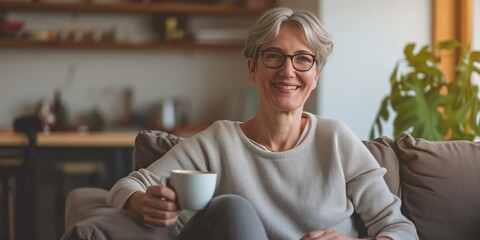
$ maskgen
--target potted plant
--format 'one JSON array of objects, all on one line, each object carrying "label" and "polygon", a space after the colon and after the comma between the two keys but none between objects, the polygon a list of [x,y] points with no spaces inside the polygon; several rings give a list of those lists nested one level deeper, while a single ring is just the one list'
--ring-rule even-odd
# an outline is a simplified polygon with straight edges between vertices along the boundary
[{"label": "potted plant", "polygon": [[[466,140],[472,140],[480,134],[480,101],[478,93],[479,87],[471,82],[473,73],[480,74],[480,66],[476,65],[480,62],[480,51],[470,51],[470,47],[463,46],[455,41],[440,42],[434,49],[427,45],[423,47],[415,54],[415,43],[408,44],[404,49],[405,61],[398,62],[390,78],[391,89],[389,94],[382,100],[381,105],[370,132],[370,139],[383,134],[383,126],[389,120],[391,113],[395,113],[393,124],[395,137],[403,131],[408,131],[415,137],[427,139],[432,141],[461,139]],[[447,82],[443,73],[437,65],[441,60],[439,56],[442,51],[459,51],[459,55],[455,79]]]}]

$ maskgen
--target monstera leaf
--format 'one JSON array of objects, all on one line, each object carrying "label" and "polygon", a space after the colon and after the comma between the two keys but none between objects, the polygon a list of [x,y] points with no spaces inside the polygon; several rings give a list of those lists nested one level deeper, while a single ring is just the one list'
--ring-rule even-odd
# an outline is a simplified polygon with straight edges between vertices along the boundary
[{"label": "monstera leaf", "polygon": [[479,118],[480,108],[480,101],[478,95],[478,87],[473,84],[471,78],[473,73],[480,74],[480,70],[475,64],[480,62],[480,53],[471,51],[467,48],[463,48],[457,41],[447,41],[439,44],[435,50],[438,54],[442,51],[453,51],[460,48],[464,49],[456,67],[457,77],[452,82],[447,82],[442,71],[438,68],[438,64],[441,60],[429,46],[424,46],[415,54],[415,44],[409,44],[404,48],[405,61],[397,64],[390,78],[391,93],[383,99],[370,133],[370,139],[383,134],[383,125],[389,120],[390,116],[394,115],[394,136],[398,136],[403,131],[409,131],[413,136],[431,140],[460,139],[473,140],[480,132],[480,122]]}]

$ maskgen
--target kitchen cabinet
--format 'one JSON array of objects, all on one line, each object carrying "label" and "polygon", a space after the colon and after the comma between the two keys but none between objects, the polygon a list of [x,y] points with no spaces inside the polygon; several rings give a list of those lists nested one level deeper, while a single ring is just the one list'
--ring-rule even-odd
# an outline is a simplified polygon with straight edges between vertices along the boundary
[{"label": "kitchen cabinet", "polygon": [[[88,13],[142,14],[148,14],[154,16],[180,16],[187,19],[191,16],[219,16],[227,18],[240,17],[256,17],[268,8],[250,8],[238,5],[233,5],[218,3],[213,4],[181,2],[181,3],[168,2],[150,3],[127,2],[109,3],[85,2],[74,3],[52,2],[18,2],[0,1],[0,12],[19,11],[31,11],[48,13],[53,12],[73,13],[77,14]],[[243,44],[238,42],[220,41],[212,43],[201,43],[188,38],[172,41],[158,40],[140,43],[120,42],[111,40],[93,41],[60,41],[57,37],[46,40],[32,40],[29,38],[17,38],[0,38],[0,48],[39,48],[68,49],[116,49],[159,50],[185,49],[186,50],[237,50],[241,49]]]}]

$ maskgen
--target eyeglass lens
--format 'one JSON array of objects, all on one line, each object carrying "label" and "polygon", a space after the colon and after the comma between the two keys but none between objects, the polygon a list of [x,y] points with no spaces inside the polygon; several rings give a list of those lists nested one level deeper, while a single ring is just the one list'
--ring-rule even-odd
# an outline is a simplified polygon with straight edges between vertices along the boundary
[{"label": "eyeglass lens", "polygon": [[265,65],[270,68],[280,68],[284,63],[288,56],[292,61],[293,66],[296,70],[301,71],[307,71],[311,69],[314,64],[315,60],[314,56],[308,54],[304,54],[286,55],[279,52],[270,50],[262,51],[262,60]]}]

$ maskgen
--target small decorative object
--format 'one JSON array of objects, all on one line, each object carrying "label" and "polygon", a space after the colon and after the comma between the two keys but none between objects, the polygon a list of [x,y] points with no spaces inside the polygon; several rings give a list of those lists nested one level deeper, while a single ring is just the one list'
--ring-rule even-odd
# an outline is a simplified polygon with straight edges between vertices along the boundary
[{"label": "small decorative object", "polygon": [[[424,46],[418,53],[414,52],[415,44],[409,44],[404,48],[405,60],[408,65],[407,69],[401,69],[398,63],[390,78],[391,89],[390,94],[383,99],[370,133],[370,139],[382,134],[382,126],[389,118],[392,110],[395,114],[393,123],[394,127],[394,137],[398,136],[402,131],[409,131],[415,137],[427,139],[432,141],[454,139],[472,140],[480,134],[480,103],[478,86],[472,83],[472,77],[473,73],[480,74],[480,51],[470,51],[470,47],[464,46],[455,41],[446,41],[438,44],[435,50],[428,46]],[[456,68],[456,78],[447,82],[443,73],[437,65],[441,60],[439,56],[441,51],[455,51],[461,50]]]},{"label": "small decorative object", "polygon": [[5,38],[15,38],[23,27],[24,26],[24,22],[20,20],[10,19],[0,19],[0,37]]},{"label": "small decorative object", "polygon": [[41,99],[38,104],[37,107],[37,115],[41,122],[42,128],[42,130],[46,133],[50,132],[52,126],[55,122],[55,118],[52,107],[50,103],[47,99]]},{"label": "small decorative object", "polygon": [[94,131],[100,131],[104,129],[105,125],[105,119],[102,113],[96,108],[89,112],[89,113],[86,120],[88,127],[89,130]]},{"label": "small decorative object", "polygon": [[53,41],[56,39],[56,36],[54,32],[49,30],[24,30],[26,31],[22,31],[21,36],[23,38],[34,41],[46,42]]},{"label": "small decorative object", "polygon": [[55,117],[55,125],[58,126],[64,126],[68,124],[67,114],[67,110],[61,98],[60,91],[56,90],[54,96],[53,109]]},{"label": "small decorative object", "polygon": [[165,20],[165,40],[168,41],[172,41],[184,39],[185,35],[185,31],[183,29],[179,28],[178,18],[174,16],[170,16],[172,17],[167,17]]}]

